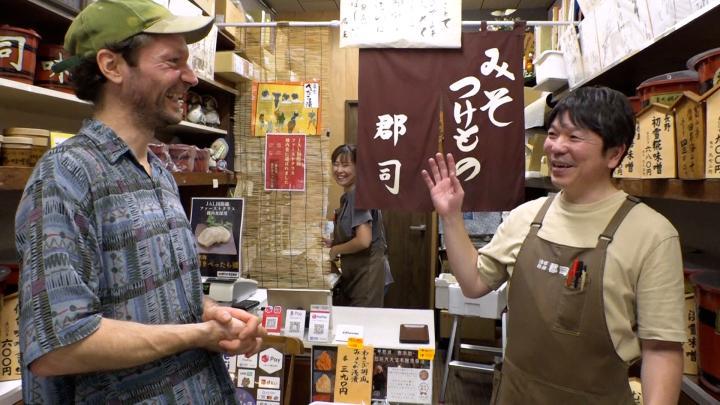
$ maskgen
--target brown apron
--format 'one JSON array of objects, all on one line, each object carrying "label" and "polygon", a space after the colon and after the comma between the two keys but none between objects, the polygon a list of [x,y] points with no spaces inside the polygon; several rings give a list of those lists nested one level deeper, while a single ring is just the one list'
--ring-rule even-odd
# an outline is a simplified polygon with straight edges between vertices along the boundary
[{"label": "brown apron", "polygon": [[[385,246],[381,243],[372,243],[369,248],[352,254],[341,254],[341,275],[338,288],[333,300],[333,305],[368,307],[383,307],[385,276]],[[334,241],[352,239],[353,235],[347,235],[341,227],[336,225],[334,229]]]},{"label": "brown apron", "polygon": [[[515,268],[509,282],[508,345],[506,349],[501,376],[494,384],[492,404],[604,404],[613,405],[634,403],[628,380],[628,366],[617,354],[607,328],[603,298],[603,277],[607,248],[621,222],[639,200],[630,196],[617,211],[599,238],[595,248],[579,248],[556,244],[541,239],[537,235],[545,215],[553,199],[552,195],[537,214],[518,255]],[[576,258],[587,266],[584,285],[580,288],[566,286],[566,273]]]}]

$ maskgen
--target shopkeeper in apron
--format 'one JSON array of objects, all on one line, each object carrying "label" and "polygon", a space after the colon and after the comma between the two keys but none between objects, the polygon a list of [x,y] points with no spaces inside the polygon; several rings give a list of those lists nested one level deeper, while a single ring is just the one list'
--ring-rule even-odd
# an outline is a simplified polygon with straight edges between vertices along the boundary
[{"label": "shopkeeper in apron", "polygon": [[330,248],[330,260],[340,259],[341,277],[333,301],[334,305],[373,307],[382,307],[386,283],[391,283],[392,279],[385,254],[387,245],[380,210],[363,210],[355,209],[356,145],[341,145],[334,150],[331,156],[333,164],[333,175],[338,185],[342,186],[345,191],[340,200],[341,206],[336,212],[333,239],[325,242]]},{"label": "shopkeeper in apron", "polygon": [[644,404],[676,404],[679,396],[683,364],[682,342],[686,339],[684,319],[683,273],[678,233],[666,218],[616,187],[611,178],[614,168],[619,165],[632,143],[635,127],[634,115],[625,96],[611,88],[579,88],[557,104],[549,116],[550,126],[544,148],[549,161],[552,183],[561,190],[557,195],[527,202],[512,211],[489,244],[478,251],[473,246],[464,230],[461,208],[464,195],[452,156],[437,155],[429,160],[430,172],[422,171],[434,205],[443,222],[450,265],[466,297],[480,297],[509,279],[507,347],[501,373],[494,380],[493,401],[499,404],[632,404],[633,400],[628,383],[628,367],[642,358],[641,378]]}]

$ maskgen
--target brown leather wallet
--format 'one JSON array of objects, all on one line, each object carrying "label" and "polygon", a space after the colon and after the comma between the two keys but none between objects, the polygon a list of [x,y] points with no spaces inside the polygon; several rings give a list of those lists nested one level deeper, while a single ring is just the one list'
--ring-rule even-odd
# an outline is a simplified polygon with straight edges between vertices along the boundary
[{"label": "brown leather wallet", "polygon": [[427,324],[400,324],[400,330],[399,337],[400,343],[429,343],[429,332]]}]

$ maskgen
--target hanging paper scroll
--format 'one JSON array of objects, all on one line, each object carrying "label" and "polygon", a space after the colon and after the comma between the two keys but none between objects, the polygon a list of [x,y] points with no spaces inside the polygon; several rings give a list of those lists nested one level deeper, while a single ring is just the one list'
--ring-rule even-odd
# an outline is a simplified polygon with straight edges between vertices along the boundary
[{"label": "hanging paper scroll", "polygon": [[383,48],[459,48],[461,44],[461,0],[401,0],[389,1],[363,0],[342,0],[340,6],[340,47]]}]

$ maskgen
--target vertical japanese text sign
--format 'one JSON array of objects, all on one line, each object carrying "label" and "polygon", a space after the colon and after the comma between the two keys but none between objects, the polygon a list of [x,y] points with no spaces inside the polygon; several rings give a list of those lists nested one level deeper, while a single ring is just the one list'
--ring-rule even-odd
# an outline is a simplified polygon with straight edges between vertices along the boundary
[{"label": "vertical japanese text sign", "polygon": [[264,181],[266,190],[291,191],[304,191],[306,178],[305,174],[306,162],[306,138],[304,134],[273,134],[269,133],[266,135],[265,152],[265,174]]},{"label": "vertical japanese text sign", "polygon": [[441,132],[444,137],[444,150],[453,154],[458,164],[458,174],[466,195],[463,211],[495,211],[511,209],[522,201],[524,189],[524,148],[523,77],[521,71],[523,26],[519,25],[511,31],[487,31],[463,34],[463,47],[459,50],[360,50],[360,61],[358,128],[357,208],[379,208],[415,211],[431,211],[432,207],[427,190],[419,173],[427,167],[427,159],[436,153]]}]

